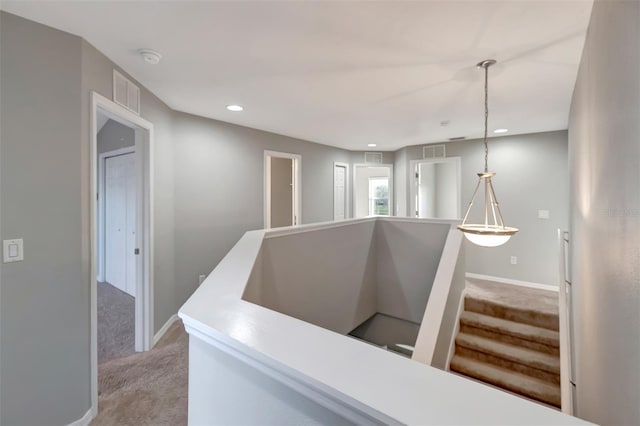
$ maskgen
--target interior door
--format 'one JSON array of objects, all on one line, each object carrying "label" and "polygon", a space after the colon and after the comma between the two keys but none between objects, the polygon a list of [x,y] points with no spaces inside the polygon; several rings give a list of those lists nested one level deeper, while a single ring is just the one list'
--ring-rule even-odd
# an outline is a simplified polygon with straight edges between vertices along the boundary
[{"label": "interior door", "polygon": [[134,249],[136,248],[136,188],[135,153],[107,157],[105,162],[105,278],[108,283],[135,297],[136,283],[136,270]]},{"label": "interior door", "polygon": [[346,167],[342,165],[335,165],[334,170],[334,220],[342,220],[346,219],[346,205],[347,201],[346,194],[346,184],[347,174]]},{"label": "interior door", "polygon": [[271,157],[271,163],[270,167],[271,173],[271,202],[270,200],[271,210],[270,215],[272,228],[291,226],[294,224],[294,197],[293,178],[294,174],[293,159],[287,158]]},{"label": "interior door", "polygon": [[416,164],[415,175],[415,216],[421,218],[455,219],[459,217],[460,202],[459,197],[459,175],[458,164],[453,161],[424,161]]}]

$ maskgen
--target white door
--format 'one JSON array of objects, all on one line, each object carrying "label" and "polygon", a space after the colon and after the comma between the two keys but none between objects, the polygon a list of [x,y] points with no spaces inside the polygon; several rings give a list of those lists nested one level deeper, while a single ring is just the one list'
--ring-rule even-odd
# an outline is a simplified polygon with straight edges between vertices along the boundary
[{"label": "white door", "polygon": [[136,268],[134,251],[136,247],[136,188],[135,153],[105,158],[105,279],[109,283],[135,297],[136,283]]},{"label": "white door", "polygon": [[346,188],[346,181],[347,173],[346,166],[342,165],[335,165],[334,170],[334,220],[342,220],[346,219],[346,205],[347,201]]}]

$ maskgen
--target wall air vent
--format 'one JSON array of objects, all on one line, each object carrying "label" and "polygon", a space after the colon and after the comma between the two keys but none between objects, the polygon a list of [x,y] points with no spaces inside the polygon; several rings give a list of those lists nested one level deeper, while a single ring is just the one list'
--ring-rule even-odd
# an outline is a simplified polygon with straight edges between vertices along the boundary
[{"label": "wall air vent", "polygon": [[446,149],[445,145],[432,145],[428,146],[423,146],[423,159],[434,158],[442,158],[446,157]]},{"label": "wall air vent", "polygon": [[140,116],[140,88],[134,84],[115,69],[113,71],[113,101]]},{"label": "wall air vent", "polygon": [[457,137],[449,138],[449,141],[459,141],[464,140],[467,138],[464,136],[459,136],[461,137]]},{"label": "wall air vent", "polygon": [[365,152],[364,157],[365,164],[366,163],[375,163],[382,164],[383,162],[383,156],[382,152]]}]

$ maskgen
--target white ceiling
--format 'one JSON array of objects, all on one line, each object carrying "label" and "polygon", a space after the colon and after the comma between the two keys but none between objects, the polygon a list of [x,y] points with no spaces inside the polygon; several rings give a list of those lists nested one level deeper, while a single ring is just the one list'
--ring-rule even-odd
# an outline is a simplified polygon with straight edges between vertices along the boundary
[{"label": "white ceiling", "polygon": [[[474,65],[482,59],[493,58],[499,61],[490,71],[490,128],[507,127],[511,134],[567,129],[569,106],[592,4],[591,0],[557,1],[287,2],[264,1],[202,2],[166,1],[148,2],[57,2],[2,1],[2,8],[7,11],[83,37],[176,110],[354,150],[367,150],[367,143],[378,143],[377,150],[392,150],[408,145],[436,142],[459,136],[481,137],[483,126],[483,97],[482,74]],[[135,52],[141,47],[161,51],[164,59],[156,67],[145,63]],[[246,108],[241,114],[227,111],[225,105],[238,103]],[[444,128],[439,124],[446,119],[451,123]]]}]

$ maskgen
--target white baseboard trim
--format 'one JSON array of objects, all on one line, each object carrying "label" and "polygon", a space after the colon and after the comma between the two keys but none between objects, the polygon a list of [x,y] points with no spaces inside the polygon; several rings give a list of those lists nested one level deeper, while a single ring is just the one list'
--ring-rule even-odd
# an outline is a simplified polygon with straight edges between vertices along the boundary
[{"label": "white baseboard trim", "polygon": [[153,338],[152,347],[154,347],[157,343],[164,335],[173,323],[179,319],[178,315],[174,313],[169,319],[162,327],[154,336]]},{"label": "white baseboard trim", "polygon": [[558,292],[559,290],[557,286],[550,285],[517,280],[506,278],[484,275],[472,273],[466,273],[466,277],[468,278],[495,282],[504,284],[508,284],[531,288],[544,290]]},{"label": "white baseboard trim", "polygon": [[68,426],[88,426],[94,417],[93,412],[93,408],[90,408],[84,415],[83,417],[69,424]]}]

